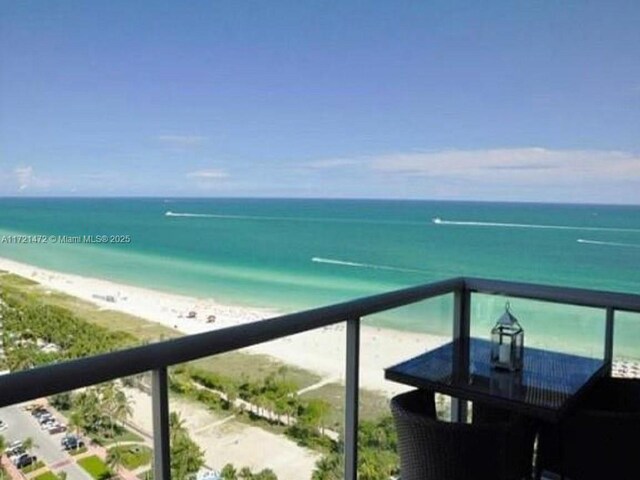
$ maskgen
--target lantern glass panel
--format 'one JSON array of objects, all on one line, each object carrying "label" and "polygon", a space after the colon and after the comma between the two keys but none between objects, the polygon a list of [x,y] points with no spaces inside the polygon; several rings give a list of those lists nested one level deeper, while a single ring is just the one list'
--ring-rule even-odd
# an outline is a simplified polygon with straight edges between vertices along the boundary
[{"label": "lantern glass panel", "polygon": [[516,319],[509,310],[508,304],[506,310],[500,318],[492,330],[491,335],[492,346],[491,351],[491,363],[493,367],[510,371],[521,370],[523,363],[524,331]]}]

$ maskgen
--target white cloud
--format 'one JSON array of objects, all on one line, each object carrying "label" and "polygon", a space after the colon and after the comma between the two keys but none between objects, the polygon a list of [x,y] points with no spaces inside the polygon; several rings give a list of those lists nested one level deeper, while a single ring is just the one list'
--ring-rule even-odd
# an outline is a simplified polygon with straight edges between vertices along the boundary
[{"label": "white cloud", "polygon": [[312,168],[321,169],[349,166],[361,164],[362,160],[351,158],[333,158],[331,159],[324,159],[313,161],[308,163],[307,166]]},{"label": "white cloud", "polygon": [[14,172],[15,176],[18,182],[18,189],[21,191],[27,188],[31,182],[33,175],[33,169],[30,165],[26,167],[15,167]]},{"label": "white cloud", "polygon": [[633,178],[640,179],[640,155],[629,152],[610,150],[558,150],[533,147],[478,150],[449,150],[429,152],[398,153],[350,159],[332,159],[315,161],[312,165],[318,168],[339,168],[346,165],[360,164],[369,171],[387,174],[422,177],[443,177],[473,180],[509,179],[514,181],[531,182],[542,180],[569,180],[577,177],[596,180],[609,179],[627,180]]},{"label": "white cloud", "polygon": [[50,181],[47,179],[37,175],[36,174],[32,166],[21,166],[14,168],[13,172],[15,180],[18,185],[18,190],[22,191],[33,188],[40,189],[49,187]]},{"label": "white cloud", "polygon": [[186,174],[187,178],[192,178],[202,180],[212,180],[228,178],[230,174],[220,169],[208,169],[206,170],[202,170],[190,172]]},{"label": "white cloud", "polygon": [[158,141],[168,145],[179,147],[190,147],[202,144],[207,140],[207,137],[196,135],[160,135],[156,137]]},{"label": "white cloud", "polygon": [[351,162],[324,160],[314,161],[315,167],[321,166],[328,171],[349,168],[358,164],[360,183],[381,196],[422,198],[533,201],[640,203],[640,154],[615,150],[560,150],[532,147],[519,148],[501,148],[481,150],[452,150],[396,153],[353,158]]}]

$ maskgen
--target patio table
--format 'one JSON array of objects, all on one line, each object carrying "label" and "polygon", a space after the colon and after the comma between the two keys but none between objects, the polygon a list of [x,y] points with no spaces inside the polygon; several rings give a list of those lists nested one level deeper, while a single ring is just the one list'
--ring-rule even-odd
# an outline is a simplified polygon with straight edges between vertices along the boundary
[{"label": "patio table", "polygon": [[489,406],[512,411],[553,423],[560,421],[597,379],[608,374],[609,366],[604,360],[528,347],[524,350],[524,365],[522,371],[512,372],[493,369],[490,364],[490,341],[470,337],[468,341],[457,340],[393,366],[385,369],[385,378],[400,383],[449,395],[458,399],[480,402]]}]

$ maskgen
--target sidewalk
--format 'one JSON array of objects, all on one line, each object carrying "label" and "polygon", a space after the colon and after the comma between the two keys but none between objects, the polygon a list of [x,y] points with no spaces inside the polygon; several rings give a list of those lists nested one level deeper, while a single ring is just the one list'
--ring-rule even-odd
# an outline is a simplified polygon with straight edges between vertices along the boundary
[{"label": "sidewalk", "polygon": [[13,480],[22,480],[25,478],[21,472],[13,464],[5,455],[2,455],[1,462],[2,466],[9,477]]}]

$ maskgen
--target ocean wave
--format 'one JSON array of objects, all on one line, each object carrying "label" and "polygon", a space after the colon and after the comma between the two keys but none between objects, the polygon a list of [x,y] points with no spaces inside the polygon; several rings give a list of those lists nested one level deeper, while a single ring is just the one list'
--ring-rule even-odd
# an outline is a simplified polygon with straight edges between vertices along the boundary
[{"label": "ocean wave", "polygon": [[425,270],[397,267],[391,266],[356,262],[318,257],[312,257],[311,262],[335,265],[359,268],[364,268],[382,270],[386,270],[403,272],[414,273],[430,273]]},{"label": "ocean wave", "polygon": [[583,244],[597,245],[608,246],[622,247],[631,248],[640,248],[640,244],[633,244],[620,242],[616,242],[600,241],[584,239],[577,239],[577,242]]},{"label": "ocean wave", "polygon": [[436,216],[432,221],[436,225],[472,226],[479,227],[491,227],[512,228],[535,229],[577,230],[584,231],[605,231],[628,232],[640,232],[640,229],[636,229],[609,227],[589,227],[562,225],[523,224],[517,223],[482,222],[474,221],[456,221],[444,220]]}]

